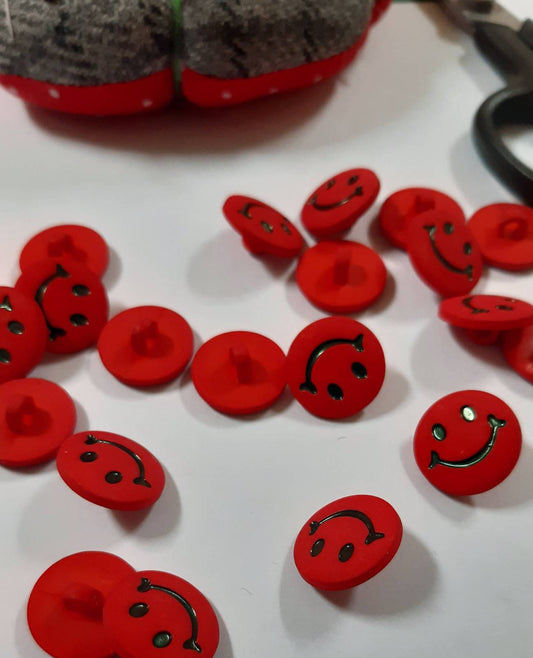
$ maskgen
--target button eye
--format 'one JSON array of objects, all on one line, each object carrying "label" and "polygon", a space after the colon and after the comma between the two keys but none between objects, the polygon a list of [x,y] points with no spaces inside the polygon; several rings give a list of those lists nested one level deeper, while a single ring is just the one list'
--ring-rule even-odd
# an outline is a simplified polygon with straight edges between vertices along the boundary
[{"label": "button eye", "polygon": [[470,243],[466,242],[463,247],[463,251],[465,255],[471,255],[472,251],[472,247]]},{"label": "button eye", "polygon": [[448,222],[446,223],[445,223],[443,228],[444,232],[448,235],[450,235],[452,234],[454,230],[454,225]]},{"label": "button eye", "polygon": [[357,379],[366,379],[368,375],[366,369],[364,365],[358,362],[354,362],[351,367],[351,369],[353,373]]},{"label": "button eye", "polygon": [[338,557],[339,561],[343,563],[348,561],[352,556],[354,552],[354,545],[351,543],[347,543],[340,549]]},{"label": "button eye", "polygon": [[461,415],[464,420],[468,422],[473,422],[476,418],[476,413],[474,409],[472,407],[468,406],[464,406],[461,410]]},{"label": "button eye", "polygon": [[446,429],[445,429],[443,425],[439,424],[435,424],[432,428],[432,433],[433,437],[439,441],[441,441],[445,439],[447,435]]},{"label": "button eye", "polygon": [[342,400],[343,398],[343,392],[342,388],[338,385],[334,383],[330,383],[327,388],[328,392],[328,393],[332,399],[337,400]]},{"label": "button eye", "polygon": [[313,545],[310,552],[312,557],[315,557],[320,554],[325,544],[325,540],[323,538],[319,538],[321,539],[316,540]]}]

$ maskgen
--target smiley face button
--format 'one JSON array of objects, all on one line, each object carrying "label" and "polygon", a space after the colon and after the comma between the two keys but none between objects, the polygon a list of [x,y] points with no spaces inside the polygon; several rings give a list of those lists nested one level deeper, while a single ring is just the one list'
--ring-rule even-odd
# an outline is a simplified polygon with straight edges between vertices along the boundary
[{"label": "smiley face button", "polygon": [[466,294],[474,288],[482,273],[482,259],[480,251],[464,222],[442,211],[430,210],[412,218],[407,231],[409,257],[413,266],[420,277],[427,285],[444,297],[448,297]]},{"label": "smiley face button", "polygon": [[515,414],[501,399],[488,393],[474,390],[465,390],[445,396],[432,405],[420,420],[414,436],[414,453],[417,464],[423,474],[435,487],[448,494],[461,496],[482,493],[496,486],[510,474],[519,457],[521,446],[521,429]]},{"label": "smiley face button", "polygon": [[106,600],[103,612],[103,622],[113,640],[115,649],[122,658],[186,658],[197,655],[210,658],[215,654],[219,640],[219,627],[217,618],[209,602],[201,592],[188,582],[174,575],[158,571],[143,571],[129,575],[115,587]]},{"label": "smiley face button", "polygon": [[369,404],[377,395],[383,383],[385,375],[385,360],[382,348],[376,336],[364,325],[352,319],[340,317],[329,317],[317,321],[309,325],[294,339],[287,356],[287,381],[293,395],[304,408],[311,413],[322,418],[337,419],[353,416]]},{"label": "smiley face button", "polygon": [[292,258],[299,254],[304,244],[302,236],[296,227],[285,217],[272,207],[256,199],[244,196],[236,195],[229,197],[224,203],[223,212],[230,225],[241,234],[244,246],[253,254],[265,254],[287,258]]},{"label": "smiley face button", "polygon": [[495,295],[467,295],[447,299],[441,302],[438,313],[440,318],[457,327],[477,331],[498,332],[521,328],[533,322],[533,305],[527,302],[510,297]]},{"label": "smiley face button", "polygon": [[380,187],[379,179],[373,171],[363,168],[357,168],[344,171],[329,179],[314,191],[307,200],[301,212],[302,223],[309,232],[320,238],[332,236],[348,230],[355,222],[372,204],[378,195]]},{"label": "smiley face button", "polygon": [[60,476],[71,489],[87,500],[110,509],[121,510],[139,510],[152,505],[161,495],[165,482],[165,474],[159,462],[149,451],[134,441],[113,433],[99,431],[78,433],[67,438],[61,445],[57,455],[57,466]]},{"label": "smiley face button", "polygon": [[337,500],[319,510],[305,523],[297,537],[294,548],[294,559],[297,569],[304,580],[315,587],[324,590],[339,590],[353,587],[366,581],[378,573],[392,560],[400,545],[403,532],[401,520],[392,506],[381,498],[368,495],[354,495]]}]

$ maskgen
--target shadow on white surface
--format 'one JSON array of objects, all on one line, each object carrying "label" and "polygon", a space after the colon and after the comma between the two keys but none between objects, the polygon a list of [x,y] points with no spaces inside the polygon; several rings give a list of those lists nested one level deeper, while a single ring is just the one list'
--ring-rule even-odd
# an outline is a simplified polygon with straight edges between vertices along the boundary
[{"label": "shadow on white surface", "polygon": [[71,354],[57,354],[46,352],[41,361],[30,376],[40,378],[46,379],[63,386],[86,367],[86,360],[89,354],[96,348],[92,347],[82,352]]},{"label": "shadow on white surface", "polygon": [[55,460],[53,459],[47,462],[23,468],[12,468],[2,465],[0,467],[0,483],[19,480],[23,477],[32,477],[41,474],[56,472]]},{"label": "shadow on white surface", "polygon": [[211,605],[216,614],[219,626],[219,632],[220,634],[218,647],[216,651],[216,658],[233,658],[234,654],[232,648],[230,636],[224,620],[217,608],[211,603]]},{"label": "shadow on white surface", "polygon": [[120,257],[115,249],[108,245],[109,255],[109,261],[107,269],[102,278],[102,282],[105,288],[108,293],[116,284],[120,278],[123,269]]}]

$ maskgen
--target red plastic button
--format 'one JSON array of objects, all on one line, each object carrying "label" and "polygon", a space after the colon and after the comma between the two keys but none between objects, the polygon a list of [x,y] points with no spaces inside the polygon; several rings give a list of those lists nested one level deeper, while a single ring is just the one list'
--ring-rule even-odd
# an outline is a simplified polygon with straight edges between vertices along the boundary
[{"label": "red plastic button", "polygon": [[244,246],[253,254],[267,254],[280,257],[292,258],[300,253],[304,243],[303,238],[298,230],[289,220],[267,204],[249,197],[236,195],[228,198],[225,202],[223,208],[224,215],[233,228],[241,234]]},{"label": "red plastic button", "polygon": [[356,312],[366,308],[375,302],[384,290],[387,274],[386,268],[380,256],[369,247],[355,242],[345,241],[328,241],[319,243],[305,252],[299,262],[296,274],[296,280],[302,292],[315,306],[333,314],[340,314]]},{"label": "red plastic button", "polygon": [[106,292],[98,277],[85,267],[72,261],[67,265],[51,260],[33,264],[24,271],[16,283],[16,289],[36,300],[44,315],[48,329],[47,351],[55,353],[71,353],[80,351],[94,344],[107,320],[108,312],[108,304]]},{"label": "red plastic button", "polygon": [[287,356],[287,374],[288,384],[294,396],[307,411],[322,418],[337,419],[353,416],[364,408],[375,398],[382,386],[385,374],[385,360],[382,348],[376,336],[364,325],[352,319],[340,317],[331,317],[319,320],[309,325],[294,339]]},{"label": "red plastic button", "polygon": [[71,436],[64,441],[57,454],[57,468],[62,478],[70,488],[85,499],[109,509],[122,510],[137,510],[145,508],[155,503],[162,493],[165,482],[165,474],[159,462],[146,448],[131,440],[113,433],[99,431],[97,432],[81,432]]},{"label": "red plastic button", "polygon": [[132,386],[150,386],[165,383],[179,376],[185,368],[193,353],[193,336],[191,328],[183,317],[171,310],[155,306],[144,306],[126,310],[111,319],[103,329],[98,340],[98,350],[102,361],[107,370],[123,383]]},{"label": "red plastic button", "polygon": [[533,324],[529,324],[521,329],[507,332],[504,334],[502,344],[504,356],[511,367],[521,376],[529,382],[533,384]]},{"label": "red plastic button", "polygon": [[474,288],[482,273],[482,257],[479,249],[463,220],[459,220],[442,211],[430,210],[414,217],[410,222],[407,233],[408,243],[408,252],[413,266],[422,280],[435,291],[446,297],[466,294]]},{"label": "red plastic button", "polygon": [[91,658],[115,655],[112,642],[102,622],[103,607],[108,595],[120,581],[130,574],[135,573],[134,569],[123,560],[111,554],[102,552],[82,552],[61,559],[46,570],[35,584],[29,598],[27,609],[27,617],[30,630],[37,644],[46,652],[55,658]]},{"label": "red plastic button", "polygon": [[386,238],[395,246],[403,250],[407,250],[407,230],[412,219],[420,214],[429,210],[440,210],[450,215],[459,221],[465,222],[465,216],[461,208],[452,198],[445,194],[429,188],[408,188],[399,191],[388,197],[382,206],[379,215],[379,225]]},{"label": "red plastic button", "polygon": [[0,383],[23,377],[39,363],[45,351],[47,343],[47,328],[39,306],[31,297],[11,287],[0,287]]},{"label": "red plastic button", "polygon": [[294,548],[294,559],[297,569],[304,580],[315,587],[324,590],[340,590],[350,588],[367,581],[379,572],[392,560],[400,545],[403,532],[401,520],[392,506],[383,499],[368,495],[354,495],[337,500],[317,511],[305,524],[298,535]]},{"label": "red plastic button", "polygon": [[309,232],[320,238],[332,236],[348,230],[355,222],[374,202],[380,190],[380,183],[375,173],[369,169],[360,168],[344,171],[329,179],[314,191],[307,200],[301,212],[302,223]]},{"label": "red plastic button", "polygon": [[207,658],[213,658],[219,642],[219,627],[216,615],[206,597],[190,583],[174,575],[158,571],[143,571],[129,575],[115,587],[105,602],[103,617],[103,622],[113,640],[115,649],[122,658],[185,658],[198,655]]},{"label": "red plastic button", "polygon": [[107,268],[109,256],[108,247],[103,238],[95,231],[87,227],[79,225],[59,225],[47,229],[32,237],[22,250],[19,261],[21,272],[35,263],[47,259],[63,262],[63,259],[72,260],[84,266],[100,278]]},{"label": "red plastic button", "polygon": [[414,453],[417,464],[425,477],[438,489],[452,495],[470,495],[484,492],[496,486],[510,474],[518,459],[521,448],[521,429],[515,414],[502,400],[488,393],[474,390],[454,392],[440,399],[427,410],[417,426],[414,439]]},{"label": "red plastic button", "polygon": [[508,297],[496,295],[468,295],[444,300],[439,307],[439,317],[451,324],[461,328],[482,331],[505,331],[522,327],[533,322],[533,306],[527,302]]},{"label": "red plastic button", "polygon": [[191,374],[194,385],[199,394],[211,407],[225,414],[240,415],[259,412],[271,406],[281,395],[286,385],[285,365],[286,357],[276,343],[264,336],[253,332],[237,331],[218,335],[201,346],[192,361]]},{"label": "red plastic button", "polygon": [[54,457],[61,443],[74,431],[76,420],[76,412],[74,403],[64,389],[52,382],[41,379],[20,379],[7,382],[0,386],[0,464],[12,467],[25,467],[47,461]]},{"label": "red plastic button", "polygon": [[479,245],[483,258],[489,265],[512,271],[524,270],[533,267],[533,209],[526,206],[517,204],[501,203],[483,207],[474,214],[467,225]]}]

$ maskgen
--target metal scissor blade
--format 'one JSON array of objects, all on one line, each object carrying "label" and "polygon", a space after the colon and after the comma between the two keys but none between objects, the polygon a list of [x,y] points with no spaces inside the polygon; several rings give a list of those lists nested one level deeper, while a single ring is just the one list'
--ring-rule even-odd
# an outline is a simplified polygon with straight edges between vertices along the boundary
[{"label": "metal scissor blade", "polygon": [[523,23],[494,0],[440,0],[441,4],[453,20],[465,31],[471,33],[474,31],[476,24],[483,23],[489,23],[507,26],[517,32]]}]

